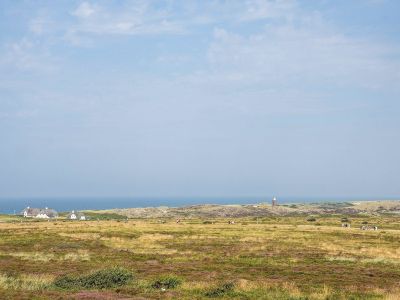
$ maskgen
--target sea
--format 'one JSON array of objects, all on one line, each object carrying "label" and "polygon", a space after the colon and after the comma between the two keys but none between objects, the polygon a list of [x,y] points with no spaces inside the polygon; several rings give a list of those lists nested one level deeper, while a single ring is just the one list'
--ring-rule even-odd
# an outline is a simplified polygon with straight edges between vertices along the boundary
[{"label": "sea", "polygon": [[[0,198],[0,214],[17,214],[26,207],[47,207],[52,208],[60,212],[75,210],[99,210],[119,208],[157,207],[161,206],[178,207],[205,204],[247,204],[270,203],[273,196],[260,196],[256,197],[67,197],[52,197],[18,198]],[[373,200],[397,200],[394,198],[342,197],[331,198],[327,197],[277,197],[278,204],[303,203],[316,203],[343,202]]]}]

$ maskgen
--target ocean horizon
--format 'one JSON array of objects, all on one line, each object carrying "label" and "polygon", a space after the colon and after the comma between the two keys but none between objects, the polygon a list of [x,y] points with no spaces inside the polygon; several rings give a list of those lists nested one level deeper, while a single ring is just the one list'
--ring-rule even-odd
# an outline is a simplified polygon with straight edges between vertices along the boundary
[{"label": "ocean horizon", "polygon": [[[270,203],[273,196],[265,197],[250,196],[248,197],[53,197],[11,198],[0,198],[0,214],[17,214],[27,206],[34,207],[49,207],[61,212],[75,210],[98,210],[123,208],[160,207],[158,206],[180,207],[184,206],[208,204],[217,204],[222,205]],[[398,200],[400,198],[386,197],[375,198],[367,197],[278,197],[278,204],[303,203],[345,202],[356,201]]]}]

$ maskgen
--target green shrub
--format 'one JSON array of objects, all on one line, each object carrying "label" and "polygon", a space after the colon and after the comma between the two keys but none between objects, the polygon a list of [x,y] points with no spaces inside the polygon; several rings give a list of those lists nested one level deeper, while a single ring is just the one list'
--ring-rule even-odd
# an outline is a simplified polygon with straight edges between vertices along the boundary
[{"label": "green shrub", "polygon": [[217,297],[221,297],[225,295],[234,290],[234,283],[230,282],[226,282],[228,283],[225,283],[220,286],[206,292],[205,295],[207,297],[213,298]]},{"label": "green shrub", "polygon": [[59,288],[66,289],[76,289],[80,288],[95,289],[103,289],[121,286],[126,284],[133,279],[133,274],[129,271],[125,269],[118,267],[113,268],[100,270],[95,272],[88,275],[80,276],[77,277],[63,276],[55,280],[54,285]]},{"label": "green shrub", "polygon": [[106,269],[98,271],[87,276],[83,277],[82,284],[85,288],[108,288],[125,285],[128,282],[134,277],[131,272],[125,269],[121,268],[112,268],[110,269]]},{"label": "green shrub", "polygon": [[182,279],[173,275],[169,275],[158,278],[154,281],[151,285],[152,288],[159,289],[163,288],[168,289],[173,289],[177,287],[182,284]]},{"label": "green shrub", "polygon": [[307,218],[307,221],[310,222],[315,222],[316,220],[316,218],[314,217],[311,217]]},{"label": "green shrub", "polygon": [[70,289],[79,288],[80,286],[78,278],[76,278],[68,276],[63,276],[56,279],[53,284],[57,287],[59,288],[66,289]]},{"label": "green shrub", "polygon": [[213,222],[209,221],[204,221],[203,224],[213,224]]}]

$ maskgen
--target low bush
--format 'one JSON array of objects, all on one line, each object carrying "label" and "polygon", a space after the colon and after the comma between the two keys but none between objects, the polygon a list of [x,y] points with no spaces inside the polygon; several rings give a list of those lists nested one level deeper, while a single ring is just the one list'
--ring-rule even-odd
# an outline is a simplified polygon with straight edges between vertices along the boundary
[{"label": "low bush", "polygon": [[227,294],[233,291],[235,286],[234,287],[234,283],[230,282],[226,282],[228,283],[225,283],[220,286],[206,292],[204,296],[212,298],[225,296]]},{"label": "low bush", "polygon": [[169,275],[158,278],[154,281],[151,285],[152,288],[159,289],[163,288],[166,289],[173,289],[177,287],[182,284],[182,279],[173,275]]},{"label": "low bush", "polygon": [[213,222],[209,221],[203,221],[203,224],[213,224]]},{"label": "low bush", "polygon": [[316,220],[316,218],[314,217],[311,217],[307,218],[307,221],[310,222],[315,222]]},{"label": "low bush", "polygon": [[72,289],[81,287],[80,284],[79,279],[77,278],[72,277],[68,276],[63,276],[56,279],[53,284],[55,286],[59,288],[66,289]]},{"label": "low bush", "polygon": [[131,272],[125,269],[116,267],[117,268],[106,269],[98,271],[82,278],[84,280],[81,280],[83,286],[87,288],[108,288],[125,285],[128,282],[134,277]]},{"label": "low bush", "polygon": [[130,271],[123,268],[117,267],[112,268],[100,270],[95,272],[88,275],[80,276],[76,277],[64,276],[58,278],[54,281],[54,285],[59,288],[66,289],[76,289],[80,288],[95,289],[103,289],[115,287],[122,286],[126,284],[133,279],[133,275]]}]

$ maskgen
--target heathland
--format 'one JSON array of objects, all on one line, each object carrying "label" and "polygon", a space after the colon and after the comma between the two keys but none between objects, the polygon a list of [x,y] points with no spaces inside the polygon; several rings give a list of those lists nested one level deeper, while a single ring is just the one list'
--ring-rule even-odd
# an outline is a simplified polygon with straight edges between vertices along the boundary
[{"label": "heathland", "polygon": [[[133,209],[86,212],[90,219],[86,221],[72,221],[61,218],[56,220],[42,221],[7,215],[0,217],[0,299],[256,299],[400,299],[400,202],[394,201],[336,204],[297,204],[274,207],[264,204],[240,206],[199,206],[183,208],[165,208]],[[362,226],[372,230],[360,230]],[[341,226],[350,223],[350,228]]]}]

